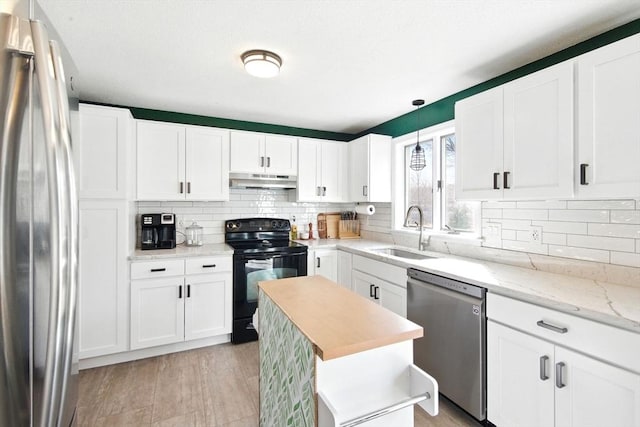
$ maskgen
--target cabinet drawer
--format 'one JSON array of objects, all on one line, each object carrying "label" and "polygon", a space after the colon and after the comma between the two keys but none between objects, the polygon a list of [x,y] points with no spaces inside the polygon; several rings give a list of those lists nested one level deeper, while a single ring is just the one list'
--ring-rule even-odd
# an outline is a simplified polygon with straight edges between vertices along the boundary
[{"label": "cabinet drawer", "polygon": [[227,272],[232,271],[232,256],[218,256],[215,257],[189,258],[185,260],[186,274],[214,273],[219,272]]},{"label": "cabinet drawer", "polygon": [[358,270],[377,277],[402,287],[402,288],[406,288],[407,277],[407,273],[405,268],[400,267],[389,264],[358,255],[354,255],[352,261],[352,267],[354,270]]},{"label": "cabinet drawer", "polygon": [[488,292],[487,297],[487,318],[565,347],[572,348],[586,354],[612,363],[635,372],[640,372],[640,360],[637,356],[640,352],[640,334],[565,313],[530,303]]},{"label": "cabinet drawer", "polygon": [[184,259],[172,260],[159,260],[155,261],[133,262],[131,264],[131,280],[139,279],[143,279],[173,276],[184,275]]}]

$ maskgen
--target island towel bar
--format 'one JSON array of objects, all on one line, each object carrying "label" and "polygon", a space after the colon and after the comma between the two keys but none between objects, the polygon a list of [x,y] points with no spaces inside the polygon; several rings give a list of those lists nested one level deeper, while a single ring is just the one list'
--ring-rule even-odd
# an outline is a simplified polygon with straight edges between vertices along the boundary
[{"label": "island towel bar", "polygon": [[340,427],[353,427],[388,414],[431,398],[430,392],[426,392],[426,393],[409,398],[395,404],[386,407],[352,419],[344,422],[340,423]]}]

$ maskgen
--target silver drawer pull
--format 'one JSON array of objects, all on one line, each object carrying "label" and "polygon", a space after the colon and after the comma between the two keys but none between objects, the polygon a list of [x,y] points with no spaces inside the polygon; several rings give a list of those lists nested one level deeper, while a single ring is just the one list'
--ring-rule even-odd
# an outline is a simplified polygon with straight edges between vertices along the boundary
[{"label": "silver drawer pull", "polygon": [[544,322],[543,320],[538,320],[537,325],[541,327],[552,331],[555,332],[563,334],[568,332],[568,329],[565,327],[558,327]]},{"label": "silver drawer pull", "polygon": [[215,268],[216,266],[216,264],[210,264],[206,265],[202,265],[202,268]]},{"label": "silver drawer pull", "polygon": [[563,388],[567,385],[563,383],[562,378],[563,369],[565,365],[565,363],[563,362],[559,362],[557,363],[556,364],[556,387],[559,388]]},{"label": "silver drawer pull", "polygon": [[543,381],[550,379],[546,372],[546,366],[548,359],[549,361],[549,356],[540,356],[540,379]]}]

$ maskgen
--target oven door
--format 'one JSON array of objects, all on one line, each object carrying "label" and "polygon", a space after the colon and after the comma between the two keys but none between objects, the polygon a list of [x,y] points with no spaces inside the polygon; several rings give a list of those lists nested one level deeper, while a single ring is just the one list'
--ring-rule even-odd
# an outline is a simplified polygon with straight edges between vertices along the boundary
[{"label": "oven door", "polygon": [[307,275],[307,252],[293,253],[274,252],[259,254],[234,254],[233,280],[234,292],[234,300],[233,315],[234,321],[232,337],[232,342],[236,343],[250,341],[258,338],[252,323],[252,317],[257,307],[258,291],[258,282]]}]

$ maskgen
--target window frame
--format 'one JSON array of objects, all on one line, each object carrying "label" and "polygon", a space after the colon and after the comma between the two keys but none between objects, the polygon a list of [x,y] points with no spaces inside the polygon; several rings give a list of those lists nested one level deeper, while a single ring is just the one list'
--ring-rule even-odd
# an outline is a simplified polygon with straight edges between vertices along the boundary
[{"label": "window frame", "polygon": [[[446,192],[445,183],[446,151],[443,146],[445,137],[455,133],[455,121],[451,120],[443,123],[419,130],[420,143],[432,141],[432,162],[433,166],[432,175],[433,185],[432,196],[433,200],[432,227],[423,227],[423,232],[427,235],[452,235],[444,226],[446,204],[445,202]],[[408,176],[406,160],[406,147],[415,146],[417,138],[417,131],[394,138],[394,163],[393,184],[394,188],[393,209],[393,230],[410,233],[419,233],[417,227],[405,227],[403,223],[407,205],[408,190],[405,185]],[[475,229],[471,231],[463,230],[456,230],[454,234],[458,237],[477,239],[481,232],[481,209],[476,209],[474,216]]]}]

